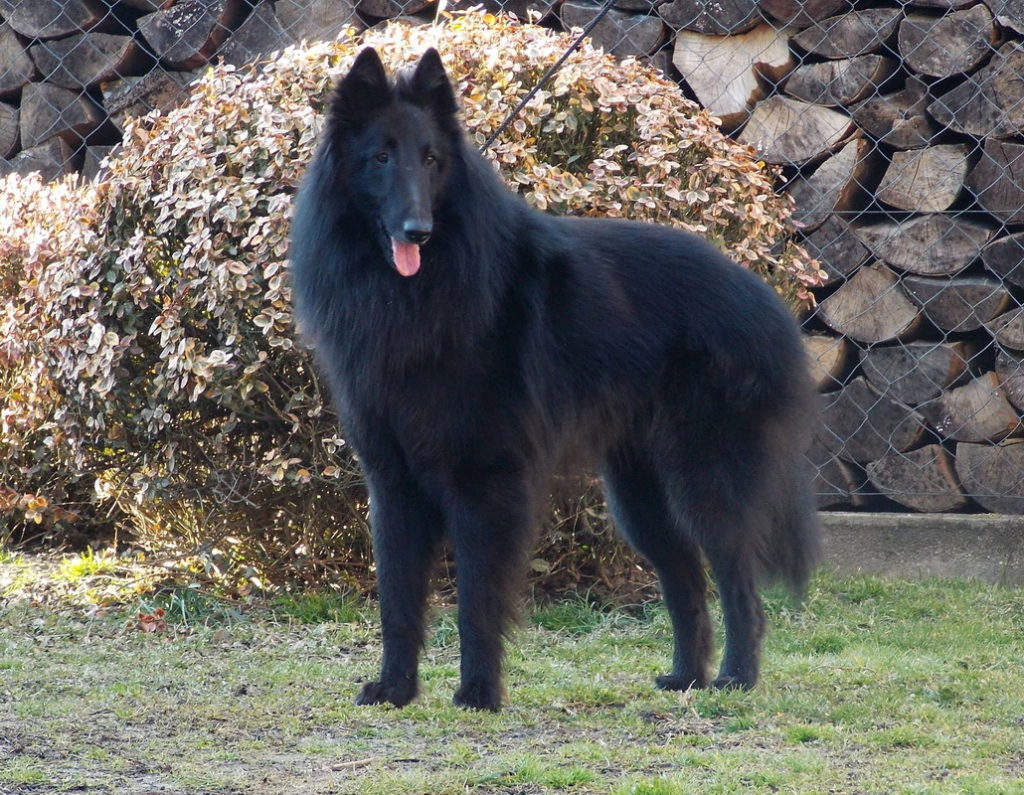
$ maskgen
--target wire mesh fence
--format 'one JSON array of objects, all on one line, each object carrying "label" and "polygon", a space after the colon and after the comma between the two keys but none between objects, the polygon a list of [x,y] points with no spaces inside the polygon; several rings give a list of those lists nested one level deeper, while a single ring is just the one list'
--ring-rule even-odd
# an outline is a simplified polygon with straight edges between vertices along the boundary
[{"label": "wire mesh fence", "polygon": [[[824,423],[811,451],[822,507],[859,506],[927,511],[980,510],[1024,514],[1024,4],[1017,0],[869,0],[618,0],[590,34],[595,43],[617,56],[647,59],[717,117],[725,130],[783,169],[779,189],[794,196],[796,233],[828,274],[804,323],[814,373],[824,397]],[[241,65],[294,42],[325,38],[400,17],[413,25],[436,18],[437,0],[0,0],[0,173],[40,171],[48,178],[79,170],[88,178],[119,140],[125,118],[176,104],[199,69],[218,59]],[[580,0],[508,0],[483,4],[551,28],[583,27],[594,18],[602,4]]]}]

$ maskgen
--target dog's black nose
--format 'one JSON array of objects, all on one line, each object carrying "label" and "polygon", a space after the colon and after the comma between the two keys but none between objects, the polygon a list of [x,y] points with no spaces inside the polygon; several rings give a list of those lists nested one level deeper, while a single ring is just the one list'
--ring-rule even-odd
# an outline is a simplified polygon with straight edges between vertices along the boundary
[{"label": "dog's black nose", "polygon": [[423,245],[429,240],[432,230],[432,226],[429,222],[425,222],[421,220],[411,220],[405,222],[403,226],[403,234],[408,242],[418,245]]}]

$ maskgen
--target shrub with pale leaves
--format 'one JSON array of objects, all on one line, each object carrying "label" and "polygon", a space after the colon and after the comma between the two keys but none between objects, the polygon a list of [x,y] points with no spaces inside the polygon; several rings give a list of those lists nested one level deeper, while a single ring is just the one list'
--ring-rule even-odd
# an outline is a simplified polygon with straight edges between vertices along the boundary
[{"label": "shrub with pale leaves", "polygon": [[[306,352],[294,340],[286,258],[293,192],[312,154],[331,87],[363,43],[375,46],[393,69],[412,62],[429,46],[438,47],[461,96],[469,139],[481,144],[568,44],[568,36],[474,12],[435,26],[390,25],[355,38],[294,48],[254,68],[217,67],[197,82],[183,107],[129,123],[123,144],[101,181],[91,185],[13,177],[0,181],[0,256],[10,263],[2,278],[0,414],[5,459],[0,463],[0,510],[20,519],[67,521],[72,509],[82,522],[121,522],[148,542],[204,549],[209,565],[232,565],[232,571],[318,578],[341,560],[356,573],[367,561],[360,480]],[[787,233],[790,204],[773,192],[774,172],[725,135],[671,83],[637,61],[618,62],[584,43],[489,152],[511,185],[536,207],[554,212],[631,217],[686,227],[706,236],[766,279],[794,305],[806,300],[820,273]]]}]

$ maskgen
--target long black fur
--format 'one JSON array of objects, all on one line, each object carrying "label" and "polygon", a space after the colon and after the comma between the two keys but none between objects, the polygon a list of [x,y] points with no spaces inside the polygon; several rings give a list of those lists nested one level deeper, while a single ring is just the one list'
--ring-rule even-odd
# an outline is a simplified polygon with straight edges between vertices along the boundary
[{"label": "long black fur", "polygon": [[[802,458],[816,409],[795,322],[770,288],[696,236],[662,226],[616,220],[555,217],[535,211],[506,189],[492,167],[465,142],[456,116],[456,99],[439,57],[433,50],[391,84],[375,51],[366,49],[336,88],[322,141],[299,192],[292,234],[291,259],[299,324],[313,347],[367,479],[382,614],[384,655],[380,679],[363,686],[358,702],[405,704],[415,696],[429,574],[443,536],[450,538],[456,557],[462,663],[456,704],[497,710],[501,702],[501,640],[508,627],[535,506],[544,495],[549,472],[567,448],[584,449],[601,469],[616,522],[627,539],[656,568],[675,631],[674,668],[657,682],[663,688],[755,685],[764,620],[756,585],[763,578],[778,578],[802,590],[817,557],[819,531]],[[703,560],[709,562],[723,605],[727,643],[718,678],[710,680],[711,635]],[[412,276],[399,275],[390,240],[408,241],[415,232],[422,241],[420,270]]]}]

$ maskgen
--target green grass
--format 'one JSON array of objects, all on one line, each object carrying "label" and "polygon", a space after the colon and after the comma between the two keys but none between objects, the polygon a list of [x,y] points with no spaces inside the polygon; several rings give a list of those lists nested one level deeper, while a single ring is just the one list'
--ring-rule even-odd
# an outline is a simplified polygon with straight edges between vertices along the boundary
[{"label": "green grass", "polygon": [[56,579],[71,582],[99,575],[113,575],[118,571],[119,563],[117,556],[113,551],[105,550],[97,552],[88,548],[81,553],[65,557],[59,564],[55,575]]},{"label": "green grass", "polygon": [[[66,791],[136,795],[156,791],[171,793],[535,793],[548,792],[634,794],[766,792],[911,793],[1024,793],[1024,705],[1019,678],[1024,651],[1024,593],[965,582],[911,582],[819,576],[802,611],[772,593],[762,684],[752,692],[660,693],[650,682],[670,664],[669,622],[662,607],[623,611],[582,597],[532,608],[507,649],[509,706],[497,715],[465,712],[450,705],[459,665],[455,610],[438,610],[422,664],[422,696],[406,709],[355,707],[352,701],[362,681],[374,675],[380,655],[376,607],[345,595],[292,595],[247,610],[194,589],[171,590],[118,609],[42,608],[13,596],[0,611],[0,792],[18,795]],[[166,628],[141,632],[136,614],[162,605]]]},{"label": "green grass", "polygon": [[272,607],[280,617],[306,624],[318,624],[332,622],[350,623],[364,621],[371,612],[361,598],[346,593],[326,592],[328,593],[295,593],[282,595],[273,600]]},{"label": "green grass", "polygon": [[231,600],[222,599],[201,589],[197,586],[172,588],[162,588],[153,595],[140,599],[137,605],[138,612],[151,614],[158,610],[164,610],[163,620],[179,629],[191,629],[201,626],[208,626],[228,624],[243,620],[243,611]]},{"label": "green grass", "polygon": [[594,631],[608,619],[608,606],[594,603],[582,596],[566,598],[557,602],[538,607],[530,614],[530,623],[534,626],[553,632],[559,632],[571,635],[586,635]]}]

